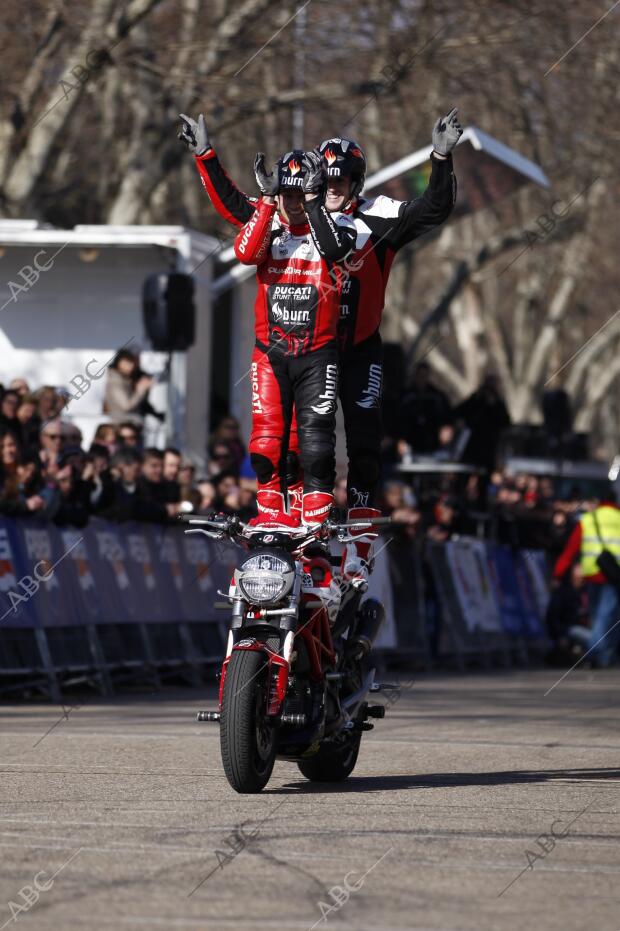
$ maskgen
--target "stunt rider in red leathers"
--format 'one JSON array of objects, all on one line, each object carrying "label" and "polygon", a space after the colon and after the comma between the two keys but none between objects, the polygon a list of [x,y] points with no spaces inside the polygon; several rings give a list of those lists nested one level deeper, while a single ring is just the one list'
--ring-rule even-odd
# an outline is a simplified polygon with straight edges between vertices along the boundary
[{"label": "stunt rider in red leathers", "polygon": [[329,288],[329,283],[340,274],[334,264],[345,257],[355,243],[355,231],[347,217],[335,222],[324,206],[325,173],[321,159],[314,153],[293,150],[282,157],[270,174],[266,172],[263,153],[258,154],[253,167],[262,196],[235,240],[235,254],[242,263],[257,266],[258,290],[255,305],[255,345],[251,366],[253,425],[249,448],[259,487],[257,498],[260,512],[280,521],[284,519],[286,487],[284,481],[291,419],[295,408],[299,435],[299,458],[303,472],[302,522],[309,525],[324,522],[332,505],[335,474],[335,422],[339,376],[338,348],[336,338],[339,309],[339,288]]},{"label": "stunt rider in red leathers", "polygon": [[[427,188],[420,197],[403,203],[381,195],[368,199],[361,196],[366,172],[366,160],[361,147],[351,140],[336,138],[326,140],[318,147],[327,171],[326,208],[336,216],[346,216],[353,221],[357,235],[355,250],[346,258],[342,288],[339,333],[341,374],[340,395],[343,410],[349,463],[348,485],[349,517],[353,519],[379,515],[373,506],[375,490],[380,475],[382,347],[379,329],[388,277],[395,254],[406,244],[441,224],[451,213],[456,197],[456,181],[452,168],[452,152],[462,132],[456,110],[437,120],[432,135],[431,172]],[[253,200],[236,187],[223,169],[209,140],[203,115],[197,122],[181,114],[185,126],[179,137],[190,143],[204,187],[219,214],[235,226],[245,223],[254,210]],[[365,573],[372,534],[359,536],[356,547],[350,546],[344,572],[350,575]],[[292,435],[290,447],[294,453],[294,439]]]}]

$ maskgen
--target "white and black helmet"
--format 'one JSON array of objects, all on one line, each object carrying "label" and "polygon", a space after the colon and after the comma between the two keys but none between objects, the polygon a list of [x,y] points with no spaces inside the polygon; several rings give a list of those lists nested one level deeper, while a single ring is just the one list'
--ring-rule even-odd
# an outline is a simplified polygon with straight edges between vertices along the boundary
[{"label": "white and black helmet", "polygon": [[324,160],[328,177],[348,177],[352,178],[351,197],[358,196],[364,185],[367,167],[366,158],[362,149],[354,140],[339,138],[331,138],[320,143],[317,150]]}]

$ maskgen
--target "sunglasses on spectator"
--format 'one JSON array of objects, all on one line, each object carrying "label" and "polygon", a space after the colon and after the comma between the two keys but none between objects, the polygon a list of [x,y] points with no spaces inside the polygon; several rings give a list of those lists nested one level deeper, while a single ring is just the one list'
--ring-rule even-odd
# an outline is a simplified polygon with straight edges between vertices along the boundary
[{"label": "sunglasses on spectator", "polygon": [[45,433],[44,436],[52,440],[58,440],[62,439],[62,435],[60,434],[53,434]]}]

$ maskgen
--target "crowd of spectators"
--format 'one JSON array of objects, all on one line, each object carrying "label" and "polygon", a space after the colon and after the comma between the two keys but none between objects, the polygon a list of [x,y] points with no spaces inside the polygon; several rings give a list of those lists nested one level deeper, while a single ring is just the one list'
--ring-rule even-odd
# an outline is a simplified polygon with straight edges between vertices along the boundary
[{"label": "crowd of spectators", "polygon": [[[198,470],[195,462],[177,449],[144,447],[143,426],[146,415],[160,417],[148,398],[154,380],[141,370],[138,355],[122,348],[107,370],[104,406],[105,421],[99,425],[87,450],[81,433],[66,411],[67,398],[51,385],[32,390],[23,378],[14,378],[6,388],[0,387],[0,512],[9,515],[35,515],[62,524],[83,525],[92,514],[118,520],[168,521],[191,507],[196,513],[233,512],[247,520],[256,514],[256,482],[236,418],[225,415],[210,438],[208,465]],[[385,471],[378,505],[394,519],[400,534],[443,541],[456,534],[480,534],[515,545],[543,547],[553,558],[562,547],[584,498],[578,488],[560,497],[550,479],[495,470],[495,450],[502,430],[510,421],[495,378],[489,375],[477,392],[453,409],[444,393],[432,383],[428,365],[420,363],[388,429],[394,436],[385,440]],[[411,461],[411,456],[423,456],[444,463],[459,459],[478,467],[472,474],[432,474],[413,484],[394,468],[399,463]],[[335,488],[336,504],[346,508],[346,479],[339,475]]]},{"label": "crowd of spectators", "polygon": [[[198,514],[236,513],[245,521],[256,515],[256,481],[236,418],[224,415],[210,439],[207,465],[202,467],[177,448],[158,449],[143,443],[145,417],[162,418],[148,398],[154,380],[140,369],[138,356],[123,348],[108,368],[104,406],[105,421],[99,424],[87,449],[67,407],[69,398],[51,385],[32,390],[24,378],[13,379],[7,387],[0,385],[0,515],[40,517],[60,525],[84,526],[93,515],[119,521],[134,520],[168,522],[189,509]],[[512,545],[546,550],[550,569],[584,509],[589,508],[590,488],[497,467],[497,450],[502,432],[511,422],[496,379],[489,375],[477,391],[454,408],[444,393],[432,383],[428,367],[422,362],[397,407],[386,418],[387,436],[384,447],[384,472],[377,504],[393,521],[389,533],[402,541],[444,542],[458,535],[473,535]],[[588,613],[577,565],[553,594],[547,624],[557,651],[565,659],[567,625],[579,622]],[[423,460],[443,467],[420,472],[413,481],[397,466]],[[336,478],[335,504],[344,510],[347,505],[346,475]],[[450,471],[449,463],[469,463],[473,469]]]},{"label": "crowd of spectators", "polygon": [[171,446],[163,450],[144,446],[142,420],[146,411],[148,386],[144,381],[139,392],[142,415],[115,418],[98,426],[87,450],[80,429],[66,415],[67,398],[50,385],[32,391],[25,379],[13,379],[6,388],[0,386],[0,513],[9,516],[36,516],[59,525],[84,526],[92,515],[118,520],[171,521],[184,511],[192,510],[196,513],[235,512],[246,520],[256,514],[256,483],[239,431],[238,422],[232,417],[224,417],[210,440],[208,465],[198,471],[196,463]]},{"label": "crowd of spectators", "polygon": [[[512,422],[496,375],[489,374],[469,397],[453,406],[444,392],[433,383],[430,367],[423,361],[414,370],[411,382],[396,403],[391,403],[385,411],[384,473],[379,506],[397,522],[400,532],[412,538],[420,535],[442,542],[455,535],[477,535],[510,545],[545,549],[551,562],[559,554],[575,522],[592,496],[587,486],[523,472],[514,473],[504,466],[498,468],[500,441]],[[449,471],[451,463],[465,468]],[[411,465],[411,475],[405,474]]]},{"label": "crowd of spectators", "polygon": [[422,533],[434,540],[444,541],[456,535],[473,535],[520,547],[544,549],[552,562],[561,550],[575,522],[589,505],[589,493],[575,483],[565,491],[550,478],[533,476],[525,473],[512,474],[506,469],[497,469],[487,478],[483,475],[446,475],[432,477],[420,483],[418,492],[408,482],[394,474],[383,482],[380,503],[383,513],[391,516],[405,534],[413,537]]}]

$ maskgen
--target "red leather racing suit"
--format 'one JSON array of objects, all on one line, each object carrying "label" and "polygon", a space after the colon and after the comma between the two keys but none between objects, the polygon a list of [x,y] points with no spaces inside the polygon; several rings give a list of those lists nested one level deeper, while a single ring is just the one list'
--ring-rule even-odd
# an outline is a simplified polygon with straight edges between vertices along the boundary
[{"label": "red leather racing suit", "polygon": [[349,220],[336,224],[317,197],[306,205],[307,223],[288,226],[276,213],[276,206],[261,200],[255,205],[252,215],[235,239],[235,254],[243,264],[257,265],[258,289],[255,304],[255,325],[256,341],[251,364],[252,404],[253,424],[249,447],[251,460],[259,481],[258,508],[270,514],[285,510],[285,480],[289,433],[294,408],[297,416],[299,458],[304,476],[304,516],[310,524],[326,518],[331,503],[335,472],[335,419],[338,391],[338,351],[336,342],[340,292],[338,267],[331,262],[343,257],[354,243],[355,235]]}]

